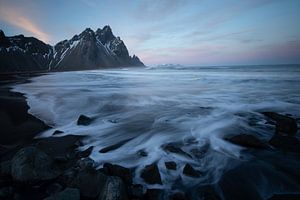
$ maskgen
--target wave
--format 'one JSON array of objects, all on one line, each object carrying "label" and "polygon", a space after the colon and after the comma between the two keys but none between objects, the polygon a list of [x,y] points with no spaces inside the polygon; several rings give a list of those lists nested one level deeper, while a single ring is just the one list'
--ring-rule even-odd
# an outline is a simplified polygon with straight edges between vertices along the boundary
[{"label": "wave", "polygon": [[[94,146],[91,156],[101,168],[103,163],[108,162],[119,164],[128,167],[135,168],[136,173],[135,182],[145,184],[138,175],[145,165],[157,162],[161,173],[165,188],[170,188],[180,177],[181,183],[184,187],[201,184],[209,184],[217,182],[226,171],[236,166],[237,160],[248,160],[252,158],[241,147],[227,142],[223,138],[228,135],[243,133],[254,134],[264,141],[270,139],[273,133],[274,126],[266,124],[266,120],[261,111],[273,111],[291,114],[299,118],[300,114],[300,88],[294,86],[300,83],[300,74],[278,71],[270,73],[266,70],[257,71],[249,69],[236,71],[212,69],[195,70],[192,68],[183,72],[176,69],[158,69],[154,70],[144,69],[110,70],[54,73],[32,78],[30,83],[16,85],[13,90],[24,93],[30,107],[29,112],[54,128],[43,133],[38,137],[56,137],[72,134],[89,136],[84,139],[81,150]],[[180,173],[186,163],[190,163],[195,169],[205,172],[201,178],[194,179],[184,176]],[[88,126],[78,126],[76,122],[81,113],[94,119],[93,123]],[[179,170],[171,173],[165,168],[164,161],[176,161]],[[170,152],[164,146],[168,144],[186,153]],[[98,152],[112,145],[118,146],[112,150],[104,153]],[[53,136],[54,130],[60,130],[64,133]],[[141,151],[148,156],[141,156]]]}]

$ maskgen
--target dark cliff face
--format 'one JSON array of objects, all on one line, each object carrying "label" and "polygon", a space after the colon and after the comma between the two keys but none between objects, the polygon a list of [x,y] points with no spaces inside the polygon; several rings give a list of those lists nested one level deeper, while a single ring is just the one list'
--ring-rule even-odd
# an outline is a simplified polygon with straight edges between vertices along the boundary
[{"label": "dark cliff face", "polygon": [[10,37],[6,37],[2,31],[0,31],[0,72],[29,71],[58,71],[81,70],[107,68],[112,67],[145,66],[135,55],[131,58],[123,41],[118,37],[114,36],[110,27],[106,25],[103,29],[99,29],[95,32],[88,28],[78,35],[76,35],[69,40],[64,40],[58,43],[53,47],[44,43],[33,37],[25,37],[22,35]]},{"label": "dark cliff face", "polygon": [[0,72],[15,71],[41,71],[49,69],[49,64],[51,59],[52,49],[50,45],[48,45],[37,39],[32,37],[24,37],[23,35],[19,35],[10,37],[6,37],[2,31],[0,31]]}]

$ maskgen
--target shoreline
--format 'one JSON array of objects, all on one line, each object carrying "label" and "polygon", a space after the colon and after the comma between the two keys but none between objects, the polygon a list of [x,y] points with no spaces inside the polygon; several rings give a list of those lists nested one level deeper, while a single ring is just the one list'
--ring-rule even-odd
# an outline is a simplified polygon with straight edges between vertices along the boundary
[{"label": "shoreline", "polygon": [[[205,200],[220,199],[244,199],[263,198],[256,192],[256,188],[253,183],[259,184],[264,178],[259,176],[267,172],[273,177],[264,177],[270,179],[268,184],[284,184],[288,185],[294,183],[296,193],[280,192],[283,194],[275,194],[267,200],[286,199],[296,199],[300,197],[300,175],[296,167],[300,163],[299,142],[294,136],[287,136],[273,135],[281,142],[273,144],[273,149],[265,149],[261,143],[255,140],[249,143],[253,139],[228,139],[242,146],[248,146],[255,158],[246,162],[242,162],[235,168],[224,173],[221,180],[216,184],[201,186],[197,188],[187,188],[184,193],[178,192],[165,194],[163,190],[145,188],[141,185],[132,183],[133,171],[124,167],[107,163],[101,168],[96,170],[96,163],[89,158],[92,148],[80,152],[76,149],[82,145],[80,141],[83,136],[68,135],[61,137],[54,137],[34,139],[37,134],[49,128],[47,125],[27,112],[29,107],[23,94],[10,92],[10,85],[27,81],[28,75],[17,77],[13,76],[1,79],[0,94],[0,108],[1,118],[4,122],[4,128],[0,136],[0,200],[4,189],[7,195],[5,199],[36,199],[53,198],[58,195],[69,195],[71,189],[73,194],[78,194],[76,198],[68,196],[72,199],[107,199],[107,194],[114,194],[120,197],[116,199],[195,199],[195,195]],[[143,176],[151,182],[153,175],[159,173],[154,165],[145,166],[145,172]],[[38,174],[32,175],[28,173],[19,175],[14,169],[23,170],[24,165]],[[39,163],[35,167],[30,163],[32,158]],[[189,172],[193,175],[198,173],[189,168]],[[17,160],[27,158],[20,164]],[[159,182],[157,176],[153,182]],[[38,166],[44,162],[48,165]],[[281,170],[272,169],[273,166]],[[251,183],[250,179],[255,179]],[[41,168],[43,173],[40,174]]]},{"label": "shoreline", "polygon": [[0,143],[2,145],[14,143],[21,143],[25,141],[29,141],[33,139],[37,134],[50,128],[50,127],[40,120],[28,113],[29,105],[28,107],[26,99],[23,94],[11,91],[11,85],[28,81],[27,78],[29,77],[17,77],[14,76],[5,78],[1,77],[0,82],[1,83],[0,90],[0,114],[2,122],[2,129],[0,137],[1,138]]}]

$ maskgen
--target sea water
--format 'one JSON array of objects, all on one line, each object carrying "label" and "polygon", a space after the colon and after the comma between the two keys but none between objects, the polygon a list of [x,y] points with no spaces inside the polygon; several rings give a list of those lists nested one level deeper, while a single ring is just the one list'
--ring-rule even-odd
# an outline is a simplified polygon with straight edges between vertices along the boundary
[{"label": "sea water", "polygon": [[[80,147],[80,151],[94,145],[93,151],[90,157],[96,161],[99,167],[106,162],[117,164],[135,169],[135,183],[144,183],[139,175],[144,166],[153,163],[157,163],[164,183],[163,187],[170,188],[174,182],[180,181],[182,186],[189,186],[195,184],[205,184],[217,182],[223,173],[227,170],[234,167],[235,161],[245,159],[251,156],[244,153],[244,148],[230,143],[223,138],[227,136],[241,134],[252,134],[263,141],[267,141],[272,137],[275,128],[273,124],[268,124],[265,116],[261,113],[265,111],[272,111],[284,114],[289,114],[296,118],[300,118],[300,66],[294,65],[283,65],[279,66],[231,66],[209,67],[161,67],[135,68],[51,73],[31,78],[29,83],[16,85],[13,90],[24,93],[30,107],[29,112],[54,128],[42,133],[37,137],[58,137],[71,134],[88,136],[83,140],[84,146]],[[182,169],[187,162],[202,173],[202,177],[195,179],[182,175]],[[95,120],[88,126],[77,126],[77,118],[83,114]],[[121,147],[105,153],[100,153],[99,150],[126,140]],[[167,144],[171,144],[187,153],[183,154],[168,151],[163,147]],[[177,165],[177,171],[167,170],[163,163],[168,161],[175,161]],[[55,130],[63,131],[63,133],[52,136]]]}]

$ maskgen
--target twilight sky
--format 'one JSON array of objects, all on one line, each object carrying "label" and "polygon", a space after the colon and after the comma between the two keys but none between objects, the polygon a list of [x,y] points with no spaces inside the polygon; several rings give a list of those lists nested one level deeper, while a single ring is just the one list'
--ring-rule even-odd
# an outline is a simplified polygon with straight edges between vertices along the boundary
[{"label": "twilight sky", "polygon": [[27,36],[34,36],[52,45],[62,40],[71,38],[72,36],[81,32],[88,26],[94,30],[107,24],[111,26],[115,35],[121,37],[128,48],[130,53],[138,55],[145,64],[152,65],[166,63],[176,63],[186,65],[219,65],[242,64],[265,64],[300,63],[300,0],[97,0],[64,0],[0,0],[0,28],[8,35],[23,34]]}]

